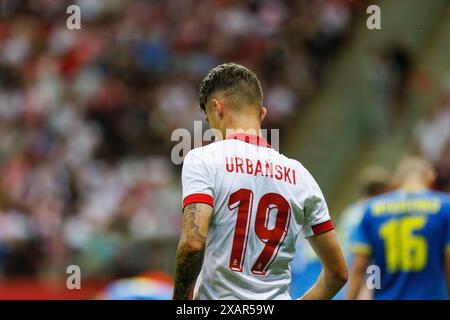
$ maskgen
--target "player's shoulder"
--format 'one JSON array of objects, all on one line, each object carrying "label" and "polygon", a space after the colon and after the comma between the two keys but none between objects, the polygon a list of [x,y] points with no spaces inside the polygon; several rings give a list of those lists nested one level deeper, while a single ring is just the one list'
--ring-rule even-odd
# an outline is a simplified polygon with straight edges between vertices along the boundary
[{"label": "player's shoulder", "polygon": [[[382,195],[375,196],[366,201],[366,208],[372,208],[377,205],[384,202],[391,202],[399,200],[400,201],[405,199],[405,193],[400,190],[394,190],[389,192],[381,194]],[[417,198],[431,198],[438,199],[441,203],[446,205],[450,205],[450,195],[447,193],[431,190],[427,190],[422,192],[414,194],[412,199]]]},{"label": "player's shoulder", "polygon": [[235,143],[236,141],[240,142],[239,140],[225,139],[227,140],[222,140],[213,142],[200,147],[197,147],[189,151],[188,154],[191,153],[194,155],[213,155],[217,154],[218,151],[225,150],[229,148],[231,144]]},{"label": "player's shoulder", "polygon": [[365,201],[364,205],[365,209],[364,211],[369,212],[376,206],[387,202],[391,202],[393,201],[400,200],[401,198],[400,192],[398,190],[394,190],[378,195],[374,196],[366,200]]},{"label": "player's shoulder", "polygon": [[290,158],[286,156],[281,154],[287,166],[294,169],[296,173],[297,178],[299,182],[294,187],[302,192],[306,191],[308,195],[314,194],[321,193],[321,189],[314,176],[310,172],[304,164],[300,161],[296,159]]},{"label": "player's shoulder", "polygon": [[450,194],[445,192],[432,190],[429,190],[428,193],[431,196],[437,198],[443,203],[450,205]]},{"label": "player's shoulder", "polygon": [[282,154],[280,154],[290,165],[292,167],[296,169],[299,173],[302,178],[308,180],[314,180],[313,176],[312,175],[308,169],[303,165],[303,163],[298,160],[291,158],[288,157]]},{"label": "player's shoulder", "polygon": [[440,191],[432,191],[430,190],[429,192],[430,196],[438,200],[440,204],[440,211],[441,213],[450,214],[450,194]]},{"label": "player's shoulder", "polygon": [[196,164],[203,163],[201,164],[212,162],[214,159],[213,154],[214,156],[214,149],[212,148],[212,144],[204,146],[195,148],[194,148],[188,151],[184,158],[183,163],[186,164]]},{"label": "player's shoulder", "polygon": [[192,149],[188,152],[186,156],[194,156],[198,155],[211,154],[216,144],[217,143],[213,143],[199,147],[196,147]]},{"label": "player's shoulder", "polygon": [[352,216],[356,215],[357,212],[364,212],[367,205],[368,200],[364,199],[360,199],[362,200],[357,200],[357,201],[352,203],[344,209],[343,213],[342,214],[343,217],[349,215],[347,216]]},{"label": "player's shoulder", "polygon": [[372,205],[379,202],[396,200],[396,199],[400,198],[400,193],[398,190],[395,190],[387,192],[374,196],[367,200],[367,204],[370,205]]}]

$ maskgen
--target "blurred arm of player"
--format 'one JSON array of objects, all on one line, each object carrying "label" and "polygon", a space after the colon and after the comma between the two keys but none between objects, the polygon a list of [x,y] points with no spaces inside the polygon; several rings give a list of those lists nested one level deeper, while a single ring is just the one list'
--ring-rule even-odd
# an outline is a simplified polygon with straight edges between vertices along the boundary
[{"label": "blurred arm of player", "polygon": [[355,253],[353,259],[351,271],[350,276],[350,280],[348,285],[348,289],[346,293],[346,300],[356,300],[358,297],[364,281],[366,276],[365,272],[370,260],[370,256],[362,253]]},{"label": "blurred arm of player", "polygon": [[323,300],[333,298],[345,284],[348,278],[348,272],[344,256],[339,245],[335,231],[333,230],[314,236],[309,237],[308,240],[311,246],[321,261],[322,265],[322,270],[316,282],[299,300]]},{"label": "blurred arm of player", "polygon": [[203,261],[205,245],[213,209],[210,205],[201,203],[193,203],[188,205],[184,209],[181,236],[176,255],[174,279],[174,289],[173,300],[187,300],[201,269]]}]

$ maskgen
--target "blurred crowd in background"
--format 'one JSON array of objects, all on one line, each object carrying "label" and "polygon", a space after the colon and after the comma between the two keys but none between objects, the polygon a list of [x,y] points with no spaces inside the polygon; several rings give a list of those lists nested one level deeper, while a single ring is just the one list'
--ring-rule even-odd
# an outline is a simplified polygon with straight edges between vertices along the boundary
[{"label": "blurred crowd in background", "polygon": [[424,157],[432,163],[434,164],[437,172],[437,177],[435,185],[436,188],[443,191],[450,192],[450,87],[444,91],[440,100],[436,107],[431,109],[425,118],[417,125],[416,132],[419,148]]},{"label": "blurred crowd in background", "polygon": [[[64,277],[67,264],[76,264],[82,267],[84,277],[116,277],[136,275],[151,269],[168,270],[179,234],[181,207],[180,167],[170,161],[170,151],[174,144],[170,137],[175,128],[193,129],[193,120],[202,120],[197,101],[198,84],[210,68],[227,61],[238,62],[253,70],[261,79],[269,112],[266,127],[283,129],[291,125],[293,116],[301,112],[318,93],[329,66],[350,34],[356,15],[365,1],[351,0],[311,0],[299,1],[251,0],[247,1],[227,0],[136,0],[83,0],[71,1],[49,0],[2,0],[0,8],[0,278],[25,276]],[[438,171],[437,189],[450,191],[450,92],[443,92],[441,102],[417,125],[415,138],[424,157],[433,162]],[[407,84],[413,62],[407,48],[397,43],[378,56],[372,67],[380,87],[392,105],[398,105]],[[68,30],[66,9],[71,3],[81,7],[81,30]],[[405,110],[393,110],[377,120],[382,126],[376,128],[382,139],[381,129]]]},{"label": "blurred crowd in background", "polygon": [[[46,0],[40,1],[2,0],[0,27],[0,275],[4,277],[25,276],[64,277],[66,266],[71,263],[81,265],[85,277],[129,275],[164,265],[152,244],[177,239],[181,215],[179,169],[170,162],[171,132],[177,128],[193,129],[193,120],[198,119],[197,86],[209,69],[222,62],[233,61],[243,64],[256,72],[263,82],[266,105],[270,108],[269,127],[282,128],[293,113],[298,111],[317,92],[328,63],[335,55],[350,29],[356,1],[344,0],[284,1],[265,0],[241,1],[227,0],[205,1],[192,0],[142,1],[120,0],[102,1],[82,0],[72,1]],[[66,9],[71,3],[81,7],[81,30],[68,30]]]}]

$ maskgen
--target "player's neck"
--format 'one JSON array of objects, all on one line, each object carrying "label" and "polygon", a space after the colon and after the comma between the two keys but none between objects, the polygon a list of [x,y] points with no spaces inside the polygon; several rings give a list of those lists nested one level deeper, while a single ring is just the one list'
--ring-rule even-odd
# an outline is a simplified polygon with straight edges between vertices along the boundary
[{"label": "player's neck", "polygon": [[408,180],[407,180],[402,184],[400,188],[402,191],[409,192],[419,192],[428,189],[428,185],[421,179],[417,179],[413,178]]},{"label": "player's neck", "polygon": [[224,121],[223,127],[221,131],[224,138],[225,138],[233,134],[240,133],[244,133],[256,135],[261,135],[261,123],[257,119],[251,118],[244,118],[240,119],[229,119],[228,121]]}]

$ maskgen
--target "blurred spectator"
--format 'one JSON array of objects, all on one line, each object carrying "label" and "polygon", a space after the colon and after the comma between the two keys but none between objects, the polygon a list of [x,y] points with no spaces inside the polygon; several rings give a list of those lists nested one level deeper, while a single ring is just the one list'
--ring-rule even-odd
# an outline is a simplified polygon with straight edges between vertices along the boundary
[{"label": "blurred spectator", "polygon": [[[259,74],[266,89],[266,105],[272,114],[270,126],[281,127],[298,108],[317,91],[326,66],[349,29],[352,1],[332,0],[294,1],[252,0],[244,2],[233,0],[137,1],[125,0],[105,1],[97,0],[53,1],[14,0],[2,2],[0,26],[0,199],[0,271],[4,276],[21,275],[64,276],[67,263],[80,264],[85,276],[102,276],[137,273],[151,266],[171,268],[155,254],[165,248],[157,243],[162,239],[177,239],[180,219],[180,191],[177,168],[172,165],[168,156],[171,148],[170,133],[176,128],[193,128],[193,120],[201,118],[197,110],[197,84],[209,69],[217,64],[232,60],[246,65]],[[66,30],[66,9],[71,3],[81,6],[82,30]]]},{"label": "blurred spectator", "polygon": [[437,107],[433,109],[428,113],[428,117],[424,118],[417,126],[416,130],[416,134],[420,149],[425,158],[434,164],[437,172],[437,177],[435,187],[439,190],[450,192],[450,94],[445,90],[440,102]]}]

